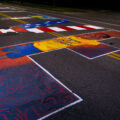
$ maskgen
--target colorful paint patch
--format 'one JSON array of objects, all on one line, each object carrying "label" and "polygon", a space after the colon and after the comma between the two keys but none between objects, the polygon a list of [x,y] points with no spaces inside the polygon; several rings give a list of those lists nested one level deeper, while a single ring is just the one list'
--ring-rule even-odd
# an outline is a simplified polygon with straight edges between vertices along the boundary
[{"label": "colorful paint patch", "polygon": [[100,44],[95,46],[93,45],[78,46],[70,47],[68,48],[72,50],[76,53],[82,55],[87,58],[89,59],[93,59],[104,55],[108,53],[113,52],[119,50],[119,49],[112,47],[104,44]]},{"label": "colorful paint patch", "polygon": [[11,32],[29,32],[38,33],[53,32],[63,32],[68,31],[83,30],[88,30],[92,29],[90,30],[95,29],[104,29],[104,28],[96,26],[87,25],[75,26],[66,26],[52,27],[48,27],[42,28],[44,27],[39,27],[39,26],[38,24],[38,28],[36,24],[36,28],[28,28],[31,27],[35,27],[35,25],[32,26],[26,26],[27,29],[26,29],[23,27],[12,27],[9,29],[0,29],[0,34]]},{"label": "colorful paint patch", "polygon": [[47,19],[52,20],[59,19],[54,17],[49,16],[37,15],[34,16],[30,16],[24,17],[17,17],[5,18],[1,18],[0,20],[7,20],[14,19],[12,20],[21,19],[30,19],[37,18],[46,20]]},{"label": "colorful paint patch", "polygon": [[33,17],[43,19],[57,19],[59,18],[49,16],[41,15],[40,14],[38,15],[31,16]]},{"label": "colorful paint patch", "polygon": [[54,50],[63,48],[67,48],[72,51],[85,57],[89,59],[92,59],[106,54],[112,52],[117,51],[120,49],[98,42],[101,40],[103,40],[114,37],[120,37],[120,32],[116,31],[103,31],[105,32],[92,33],[86,34],[82,34],[74,36],[61,37],[59,38],[47,40],[31,43],[23,45],[10,47],[2,49],[3,52],[6,52],[6,56],[9,58],[13,59],[21,57],[28,55],[37,53],[41,52],[45,52]]},{"label": "colorful paint patch", "polygon": [[36,23],[24,24],[23,24],[19,26],[22,27],[26,29],[34,28],[39,27],[49,26],[52,25],[64,23],[68,23],[72,21],[64,20],[57,20],[55,21],[49,21]]},{"label": "colorful paint patch", "polygon": [[[31,58],[31,60],[27,57],[22,57],[24,58],[10,59],[8,58],[0,59],[0,70],[0,116],[0,120],[37,120],[38,118],[42,119],[47,117],[63,109],[79,102],[83,100],[75,94],[65,86],[61,83],[47,71],[43,69],[40,65],[38,66]],[[2,52],[0,54],[3,55],[6,53]]]}]

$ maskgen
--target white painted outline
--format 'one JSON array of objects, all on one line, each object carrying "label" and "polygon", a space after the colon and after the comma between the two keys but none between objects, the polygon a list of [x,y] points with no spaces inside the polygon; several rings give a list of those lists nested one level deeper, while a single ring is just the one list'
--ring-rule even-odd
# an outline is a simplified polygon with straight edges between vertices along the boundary
[{"label": "white painted outline", "polygon": [[46,115],[36,120],[42,120],[52,115],[65,109],[74,105],[83,101],[83,99],[76,94],[74,93],[66,86],[56,78],[49,72],[43,67],[39,64],[33,59],[30,57],[32,55],[26,57],[30,58],[29,59],[41,69],[51,77],[57,82],[71,93],[76,97],[79,99],[77,100],[76,101],[69,104],[63,107],[58,109],[53,112]]}]

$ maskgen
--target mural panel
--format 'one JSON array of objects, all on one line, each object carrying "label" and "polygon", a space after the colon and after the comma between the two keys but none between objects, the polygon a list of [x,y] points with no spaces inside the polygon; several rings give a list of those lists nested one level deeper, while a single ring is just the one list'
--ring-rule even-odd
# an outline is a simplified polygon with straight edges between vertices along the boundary
[{"label": "mural panel", "polygon": [[[0,70],[0,120],[35,120],[39,118],[44,118],[56,112],[79,102],[83,100],[75,94],[66,87],[50,74],[44,70],[43,69],[43,68],[39,66],[39,67],[34,63],[27,57],[26,56],[21,58],[13,59],[8,58],[0,59]],[[4,55],[3,51],[0,54]]]},{"label": "mural panel", "polygon": [[1,59],[6,57],[7,58],[15,59],[16,58],[22,57],[28,55],[37,53],[42,52],[46,52],[58,49],[64,48],[68,48],[68,49],[73,51],[89,59],[92,59],[111,52],[118,51],[119,49],[112,46],[107,45],[100,42],[99,41],[114,37],[120,37],[120,32],[116,31],[105,31],[103,32],[83,34],[72,36],[62,37],[53,39],[45,40],[37,42],[27,44],[16,46],[5,48],[1,49],[2,52],[6,54],[0,56]]}]

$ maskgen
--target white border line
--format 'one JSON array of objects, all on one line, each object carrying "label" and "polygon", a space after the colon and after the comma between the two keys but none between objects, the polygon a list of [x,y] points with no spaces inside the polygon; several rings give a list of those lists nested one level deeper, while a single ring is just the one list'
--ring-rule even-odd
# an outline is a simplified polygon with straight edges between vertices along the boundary
[{"label": "white border line", "polygon": [[111,53],[120,51],[120,50],[117,50],[105,53],[106,54],[103,54],[90,58],[80,53],[78,53],[78,52],[73,50],[69,48],[65,48],[71,51],[72,52],[84,57],[85,58],[90,59],[88,60],[92,60],[96,58],[104,56]]},{"label": "white border line", "polygon": [[29,56],[26,56],[34,63],[41,69],[45,72],[50,76],[57,82],[65,88],[71,93],[79,99],[75,101],[76,102],[70,103],[70,104],[63,107],[51,113],[49,113],[49,114],[42,117],[36,120],[42,120],[52,115],[65,109],[66,108],[70,107],[84,100],[76,94],[74,93],[66,86],[56,78],[49,72],[39,64],[33,59]]},{"label": "white border line", "polygon": [[38,120],[42,120],[48,117],[57,113],[61,111],[74,105],[82,101],[80,100],[77,101],[72,103],[61,108],[45,116],[41,118],[37,119]]}]

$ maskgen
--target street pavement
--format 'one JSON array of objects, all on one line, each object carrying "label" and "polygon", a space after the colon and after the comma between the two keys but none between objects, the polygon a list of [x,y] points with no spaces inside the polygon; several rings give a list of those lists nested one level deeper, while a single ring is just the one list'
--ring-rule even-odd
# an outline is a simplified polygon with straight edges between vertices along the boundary
[{"label": "street pavement", "polygon": [[[27,7],[21,7],[9,5],[0,4],[0,87],[1,85],[0,93],[1,91],[0,104],[0,120],[39,120],[43,119],[50,120],[120,120],[120,93],[119,95],[120,87],[120,48],[120,32],[119,17],[116,17],[115,13],[108,14],[100,13],[79,13],[75,14],[55,12],[46,10],[42,10],[34,9]],[[52,89],[56,89],[57,93],[43,94],[42,92],[39,92],[39,95],[35,95],[35,91],[36,93],[40,89],[36,89],[38,81],[40,77],[45,82],[41,82],[41,91],[46,91],[49,93]],[[34,52],[33,48],[24,49],[24,46],[34,44],[38,42],[40,43],[40,49],[38,45]],[[59,40],[61,44],[66,44],[63,46],[58,46],[53,42],[52,44],[51,41]],[[70,95],[65,98],[65,93],[60,98],[60,96],[63,91]],[[71,22],[55,23],[59,20],[65,20]],[[32,32],[22,26],[26,24],[29,28],[29,24],[33,25],[28,29]],[[13,93],[10,90],[16,86],[11,84],[15,84],[17,86]],[[21,84],[19,77],[20,78],[27,82]],[[77,35],[81,37],[79,39],[71,37]],[[34,26],[33,23],[41,25],[38,30],[38,26]],[[34,101],[41,102],[39,107]],[[70,36],[67,42],[65,42],[66,36]],[[6,81],[11,88],[6,87]],[[26,89],[32,89],[32,83],[33,85],[33,90],[29,90],[26,92]],[[54,88],[55,84],[57,84],[59,88]],[[78,44],[78,47],[71,45],[72,44]],[[12,51],[12,54],[6,54],[6,53]],[[48,24],[48,21],[55,21],[53,22]],[[8,104],[6,104],[7,101],[12,101]],[[76,39],[81,41],[76,43]],[[15,82],[19,80],[19,85]],[[18,102],[17,98],[18,97],[20,102]],[[9,91],[5,93],[6,89]],[[27,99],[23,97],[28,96]],[[47,18],[48,16],[53,18]],[[19,53],[19,49],[22,51]],[[73,40],[71,44],[71,39]],[[40,15],[39,17],[36,15]],[[81,38],[83,34],[83,38]],[[87,42],[84,40],[88,40]],[[21,48],[17,48],[20,46]],[[26,94],[22,94],[25,92]],[[41,101],[38,99],[42,99]],[[64,99],[64,103],[62,100]]]}]

